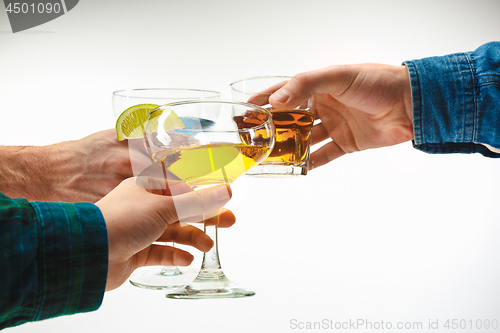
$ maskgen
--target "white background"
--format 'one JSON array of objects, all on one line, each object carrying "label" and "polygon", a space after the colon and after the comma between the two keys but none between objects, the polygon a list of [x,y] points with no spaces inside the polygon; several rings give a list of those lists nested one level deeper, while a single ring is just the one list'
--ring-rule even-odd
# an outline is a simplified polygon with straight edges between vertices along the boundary
[{"label": "white background", "polygon": [[[233,199],[228,206],[238,217],[236,226],[219,232],[221,261],[227,276],[244,286],[256,289],[256,296],[245,299],[187,301],[166,299],[163,293],[135,288],[127,283],[106,295],[101,307],[97,312],[53,319],[9,329],[5,332],[159,332],[296,332],[290,321],[313,322],[325,319],[340,322],[362,319],[375,323],[422,322],[425,332],[429,322],[438,320],[442,332],[445,319],[500,320],[500,161],[476,155],[427,155],[406,144],[352,154],[338,159],[300,179],[263,180],[243,177],[233,185]],[[341,1],[331,0],[171,1],[160,0],[83,0],[71,11],[54,21],[14,35],[3,7],[0,12],[0,145],[43,145],[82,137],[114,126],[110,94],[117,89],[152,87],[189,87],[220,90],[228,97],[228,83],[253,75],[290,75],[335,64],[370,62],[400,65],[402,61],[471,50],[491,40],[500,40],[500,2],[496,0]],[[198,254],[194,267],[200,266]]]}]

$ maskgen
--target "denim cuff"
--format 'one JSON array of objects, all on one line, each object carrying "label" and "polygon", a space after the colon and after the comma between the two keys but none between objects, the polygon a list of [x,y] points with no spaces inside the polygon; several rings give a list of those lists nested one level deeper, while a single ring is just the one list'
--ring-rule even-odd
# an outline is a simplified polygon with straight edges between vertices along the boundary
[{"label": "denim cuff", "polygon": [[[500,79],[499,73],[491,73],[491,68],[498,71],[498,66],[493,65],[500,63],[500,43],[490,43],[474,52],[453,54],[440,57],[435,57],[403,62],[409,72],[412,96],[413,110],[414,148],[430,153],[478,153],[490,157],[500,157],[500,154],[494,152],[495,148],[500,148]],[[484,81],[487,76],[490,80]]]}]

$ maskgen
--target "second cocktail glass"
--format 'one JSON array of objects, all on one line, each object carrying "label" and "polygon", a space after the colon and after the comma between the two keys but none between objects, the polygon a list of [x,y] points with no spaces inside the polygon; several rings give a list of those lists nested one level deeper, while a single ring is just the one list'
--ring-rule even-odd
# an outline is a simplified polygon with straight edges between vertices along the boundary
[{"label": "second cocktail glass", "polygon": [[[174,181],[181,179],[195,190],[220,184],[232,184],[237,178],[268,157],[274,145],[275,130],[271,114],[267,110],[252,104],[232,101],[199,100],[174,103],[163,106],[150,113],[145,124],[144,135],[150,156],[158,163],[162,165],[167,182],[169,175],[173,175]],[[217,233],[218,211],[203,216],[205,233],[213,239],[214,245],[210,251],[204,254],[202,266],[195,280],[183,288],[168,293],[167,298],[230,298],[252,296],[255,292],[238,286],[227,278],[222,270],[219,259]],[[179,119],[200,119],[179,126]],[[177,124],[176,128],[171,127],[173,123]],[[175,206],[178,211],[183,208]]]},{"label": "second cocktail glass", "polygon": [[[141,104],[152,104],[161,105],[186,100],[209,99],[216,99],[220,98],[220,93],[215,91],[195,89],[173,88],[144,88],[142,89],[131,89],[115,91],[112,95],[113,111],[116,118],[124,111],[129,108]],[[196,271],[190,268],[181,268],[174,266],[152,266],[137,269],[132,275],[129,280],[134,286],[142,288],[158,290],[171,290],[176,289],[185,285],[192,281],[196,276]],[[135,173],[139,173],[142,167],[131,165]],[[174,243],[168,243],[169,246],[174,246]]]}]

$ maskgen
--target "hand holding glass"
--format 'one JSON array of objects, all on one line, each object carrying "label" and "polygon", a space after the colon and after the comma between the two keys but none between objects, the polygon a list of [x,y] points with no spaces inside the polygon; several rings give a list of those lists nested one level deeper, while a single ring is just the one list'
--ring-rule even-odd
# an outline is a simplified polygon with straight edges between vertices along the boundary
[{"label": "hand holding glass", "polygon": [[[237,178],[268,157],[274,145],[275,137],[275,130],[271,114],[267,110],[252,104],[240,102],[216,100],[192,100],[165,105],[150,113],[145,124],[145,138],[148,151],[153,160],[161,164],[167,181],[170,174],[185,182],[195,190],[219,184],[232,184]],[[210,251],[204,254],[202,266],[195,280],[185,287],[167,294],[168,298],[229,298],[251,296],[256,292],[239,287],[225,276],[221,268],[218,251],[217,228],[218,220],[216,211],[208,216],[203,216],[205,232],[214,240],[214,246]],[[172,124],[171,117],[178,117],[182,119],[199,119],[199,121],[190,121],[182,128],[168,128],[167,124]]]}]

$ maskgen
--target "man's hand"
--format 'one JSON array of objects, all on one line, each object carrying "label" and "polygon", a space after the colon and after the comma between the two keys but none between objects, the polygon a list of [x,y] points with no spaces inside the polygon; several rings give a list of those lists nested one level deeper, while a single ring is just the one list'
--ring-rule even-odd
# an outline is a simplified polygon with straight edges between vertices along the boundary
[{"label": "man's hand", "polygon": [[91,135],[79,140],[64,142],[46,146],[8,147],[0,147],[0,192],[14,198],[24,197],[29,200],[46,201],[80,202],[84,201],[95,202],[108,193],[125,179],[133,176],[131,157],[135,168],[141,170],[141,165],[151,164],[151,160],[142,148],[141,142],[131,141],[135,148],[129,150],[129,141],[118,142],[115,130],[106,130]]}]

